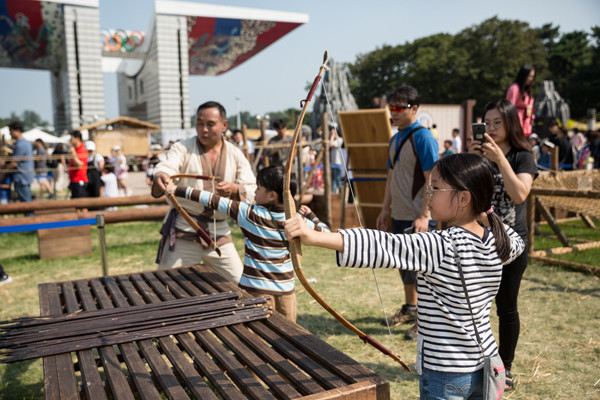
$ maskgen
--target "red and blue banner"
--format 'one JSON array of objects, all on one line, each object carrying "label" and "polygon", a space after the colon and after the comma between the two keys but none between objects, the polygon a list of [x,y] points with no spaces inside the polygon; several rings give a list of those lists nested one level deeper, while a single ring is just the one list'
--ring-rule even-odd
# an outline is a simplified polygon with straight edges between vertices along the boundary
[{"label": "red and blue banner", "polygon": [[62,5],[57,3],[31,0],[0,0],[0,67],[11,67],[56,70],[59,65],[59,58],[64,52],[64,22]]},{"label": "red and blue banner", "polygon": [[220,18],[208,17],[187,17],[189,56],[189,75],[218,75],[228,71],[244,62],[302,24],[300,23]]}]

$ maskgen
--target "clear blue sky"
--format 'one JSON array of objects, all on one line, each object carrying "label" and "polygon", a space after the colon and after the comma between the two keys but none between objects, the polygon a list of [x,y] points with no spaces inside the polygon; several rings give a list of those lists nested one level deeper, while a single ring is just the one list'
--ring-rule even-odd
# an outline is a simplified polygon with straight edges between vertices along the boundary
[{"label": "clear blue sky", "polygon": [[[600,0],[545,1],[519,0],[490,1],[484,0],[426,0],[413,2],[393,0],[348,1],[316,0],[291,1],[269,0],[255,1],[233,0],[190,1],[195,2],[307,13],[310,19],[309,23],[298,28],[240,66],[218,77],[190,76],[190,101],[192,110],[208,99],[220,101],[232,116],[236,110],[236,96],[240,97],[240,108],[258,114],[299,106],[299,102],[305,95],[305,85],[316,76],[324,50],[328,50],[331,57],[339,62],[354,62],[358,54],[366,53],[385,44],[395,45],[433,34],[443,32],[454,34],[469,26],[475,25],[495,15],[502,19],[519,19],[537,27],[550,22],[561,27],[561,33],[576,30],[590,31],[591,26],[600,25]],[[12,111],[19,113],[26,109],[33,109],[52,124],[52,110],[49,72],[29,70],[0,68],[0,80],[2,88],[0,99],[0,116],[5,117]],[[153,13],[154,4],[153,0],[100,0],[100,27],[146,31]],[[115,74],[104,74],[107,117],[112,118],[118,114]]]}]

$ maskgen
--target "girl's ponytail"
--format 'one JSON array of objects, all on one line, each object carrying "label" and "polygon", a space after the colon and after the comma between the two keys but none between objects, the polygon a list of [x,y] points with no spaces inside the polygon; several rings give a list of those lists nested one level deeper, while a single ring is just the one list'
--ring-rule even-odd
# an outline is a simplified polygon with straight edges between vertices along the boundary
[{"label": "girl's ponytail", "polygon": [[493,235],[495,239],[497,253],[500,259],[504,263],[509,259],[510,253],[510,240],[508,235],[504,227],[504,224],[498,215],[493,212],[493,205],[488,212],[486,212],[488,219],[489,224]]}]

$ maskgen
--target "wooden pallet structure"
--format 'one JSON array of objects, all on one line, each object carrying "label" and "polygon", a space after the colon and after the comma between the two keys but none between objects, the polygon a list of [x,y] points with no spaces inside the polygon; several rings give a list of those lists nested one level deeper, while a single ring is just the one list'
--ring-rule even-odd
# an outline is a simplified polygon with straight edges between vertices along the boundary
[{"label": "wooden pallet structure", "polygon": [[352,177],[355,194],[363,228],[375,228],[377,217],[381,211],[385,190],[387,174],[388,147],[392,134],[392,130],[387,109],[368,109],[353,111],[338,111],[340,125],[348,155],[349,167]]},{"label": "wooden pallet structure", "polygon": [[[539,260],[546,263],[565,266],[595,274],[600,276],[600,267],[551,258],[552,255],[560,254],[600,247],[600,241],[581,241],[577,244],[573,244],[576,240],[567,238],[551,210],[556,209],[578,214],[589,228],[596,229],[593,218],[600,218],[600,170],[587,170],[583,171],[575,171],[553,172],[541,174],[534,182],[528,200],[528,208],[527,212],[528,230],[527,250],[530,258]],[[534,251],[534,245],[536,226],[535,215],[537,211],[553,231],[563,247]]]},{"label": "wooden pallet structure", "polygon": [[[46,399],[168,399],[347,399],[390,399],[389,383],[368,369],[299,326],[275,313],[266,319],[130,342],[44,357],[44,382]],[[203,265],[173,269],[39,285],[41,315],[71,314],[81,310],[117,309],[172,301],[215,293],[240,292],[245,299],[251,297]]]}]

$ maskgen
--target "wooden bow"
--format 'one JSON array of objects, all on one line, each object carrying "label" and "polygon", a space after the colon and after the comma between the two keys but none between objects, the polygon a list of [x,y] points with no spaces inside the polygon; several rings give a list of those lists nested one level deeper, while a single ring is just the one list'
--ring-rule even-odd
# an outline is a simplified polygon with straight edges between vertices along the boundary
[{"label": "wooden bow", "polygon": [[[301,264],[302,253],[300,240],[296,238],[289,242],[290,255],[295,273],[306,291],[326,310],[345,327],[354,333],[365,343],[369,344],[401,364],[406,370],[410,372],[410,368],[404,363],[400,357],[357,328],[337,312],[318,294],[308,282],[303,272]],[[296,215],[296,209],[294,200],[290,190],[292,163],[296,150],[296,146],[304,117],[310,101],[324,72],[327,68],[328,54],[325,50],[323,61],[318,74],[313,83],[306,99],[301,101],[302,110],[295,129],[285,169],[284,176],[283,201],[286,219],[290,219]]]}]

